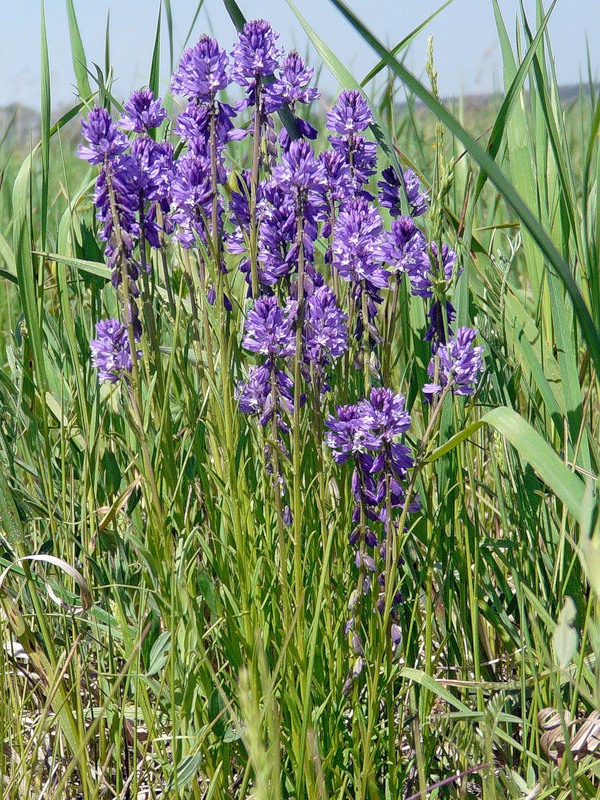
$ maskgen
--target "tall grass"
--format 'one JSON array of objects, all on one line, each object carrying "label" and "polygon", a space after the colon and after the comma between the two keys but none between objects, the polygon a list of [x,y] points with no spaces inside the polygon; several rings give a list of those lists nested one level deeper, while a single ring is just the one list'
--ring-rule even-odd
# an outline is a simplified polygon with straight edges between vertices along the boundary
[{"label": "tall grass", "polygon": [[[534,21],[520,14],[515,50],[498,5],[494,4],[504,67],[504,95],[481,109],[445,106],[436,94],[434,61],[430,59],[428,87],[406,72],[401,55],[411,36],[390,54],[339,0],[331,0],[382,60],[364,87],[378,116],[372,130],[383,160],[414,169],[435,198],[428,222],[457,250],[464,270],[453,295],[458,325],[476,324],[486,347],[486,373],[474,399],[447,398],[419,465],[416,487],[423,507],[399,534],[396,551],[402,554],[401,646],[392,658],[378,616],[363,616],[366,667],[349,692],[344,689],[353,658],[344,629],[356,573],[348,540],[352,510],[351,470],[335,464],[322,443],[322,420],[303,411],[294,416],[291,454],[279,453],[295,520],[285,529],[263,452],[270,435],[237,411],[232,387],[246,374],[241,335],[248,308],[244,283],[233,260],[225,280],[216,273],[217,304],[207,303],[179,247],[154,264],[144,319],[155,327],[144,337],[134,405],[125,386],[99,386],[88,348],[96,320],[117,314],[119,302],[99,245],[91,198],[95,174],[76,160],[63,124],[96,101],[117,110],[108,64],[93,86],[71,1],[67,5],[80,104],[51,127],[49,69],[44,51],[41,142],[16,163],[10,153],[0,194],[0,498],[2,635],[0,720],[2,793],[4,798],[255,798],[598,797],[595,739],[576,735],[598,705],[598,622],[597,587],[598,380],[600,311],[597,135],[600,113],[595,87],[583,85],[575,103],[562,106],[541,1]],[[381,370],[389,386],[405,395],[414,422],[406,440],[417,453],[431,418],[420,400],[429,360],[424,305],[402,288],[396,318],[386,300],[390,334],[381,350]],[[336,366],[328,408],[359,399],[371,379],[364,362]],[[344,89],[361,86],[297,11],[309,41]],[[160,27],[148,81],[159,86]],[[240,144],[230,164],[237,173],[251,161]],[[223,315],[224,289],[232,294],[233,311]],[[244,24],[234,3],[227,3],[235,25]],[[171,36],[170,5],[162,20]],[[385,74],[385,91],[371,90]],[[316,115],[321,143],[325,120]]]}]

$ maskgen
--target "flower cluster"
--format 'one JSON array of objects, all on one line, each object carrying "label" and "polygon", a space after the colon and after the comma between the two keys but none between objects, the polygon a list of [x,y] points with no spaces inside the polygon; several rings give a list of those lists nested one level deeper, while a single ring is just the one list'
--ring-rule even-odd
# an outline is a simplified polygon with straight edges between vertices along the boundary
[{"label": "flower cluster", "polygon": [[[106,319],[99,321],[96,325],[96,339],[91,340],[90,345],[92,356],[92,366],[98,369],[99,381],[115,383],[122,378],[126,380],[133,367],[127,327],[117,319]],[[142,355],[139,349],[136,353],[136,359]]]},{"label": "flower cluster", "polygon": [[431,361],[428,367],[428,376],[436,382],[424,385],[423,390],[427,395],[440,393],[449,386],[457,395],[473,395],[483,366],[482,355],[484,348],[473,344],[477,334],[476,330],[466,327],[461,327],[447,343],[439,346],[436,356]]},{"label": "flower cluster", "polygon": [[[387,388],[373,388],[368,398],[356,404],[338,407],[336,416],[329,416],[325,423],[328,429],[325,442],[332,450],[334,459],[338,464],[353,460],[352,488],[355,504],[352,518],[354,526],[349,538],[355,550],[355,565],[359,572],[358,585],[350,596],[349,609],[354,612],[362,595],[372,595],[373,586],[377,587],[376,609],[382,614],[385,608],[387,551],[389,538],[396,534],[392,515],[394,510],[403,508],[406,499],[403,483],[413,462],[410,450],[402,441],[411,424],[411,418],[406,410],[404,397]],[[347,624],[347,630],[352,632],[353,647],[357,658],[353,668],[355,678],[362,668],[362,643],[353,616]],[[391,611],[393,644],[397,645],[396,609],[402,598],[399,589],[395,589]],[[370,527],[375,523],[382,523],[380,536]],[[388,578],[396,581],[397,563]],[[413,504],[408,510],[417,509]]]},{"label": "flower cluster", "polygon": [[[285,500],[289,450],[293,450],[295,480],[302,455],[290,429],[310,415],[321,446],[322,430],[336,464],[352,463],[351,487],[354,500],[350,538],[359,580],[350,598],[347,631],[355,657],[351,675],[359,675],[365,660],[359,613],[367,605],[379,612],[395,648],[399,641],[399,565],[396,538],[408,512],[419,508],[413,489],[407,490],[407,477],[414,461],[404,439],[412,423],[403,395],[380,384],[394,382],[393,366],[377,357],[384,334],[392,331],[402,297],[423,307],[429,328],[420,334],[432,347],[425,396],[451,391],[457,395],[473,395],[483,368],[482,347],[474,345],[476,330],[452,327],[457,313],[449,299],[461,271],[457,252],[437,236],[428,242],[422,218],[431,202],[415,173],[394,163],[379,171],[377,144],[369,138],[375,117],[361,91],[343,91],[327,114],[328,139],[324,148],[315,147],[316,129],[296,112],[320,97],[312,83],[313,73],[294,49],[285,55],[269,22],[256,19],[245,24],[230,54],[207,34],[185,51],[171,81],[172,94],[181,99],[180,113],[170,120],[162,103],[148,88],[133,92],[116,123],[105,108],[93,108],[82,126],[84,141],[77,154],[99,169],[94,198],[113,285],[119,292],[122,320],[100,320],[90,350],[100,381],[127,382],[141,350],[130,351],[142,338],[141,318],[150,319],[155,276],[151,270],[151,248],[160,249],[165,273],[171,263],[167,247],[182,255],[184,277],[197,332],[218,319],[219,336],[234,329],[238,306],[245,317],[241,343],[251,364],[239,367],[235,396],[240,412],[256,420],[277,501]],[[328,414],[329,393],[336,393],[336,362],[346,354],[345,364],[362,364],[357,383],[345,388],[344,400],[363,397]],[[228,158],[228,146],[251,135],[251,153]],[[243,88],[244,98],[234,106],[223,96],[233,82]],[[208,323],[197,314],[207,301],[217,306]],[[277,512],[289,525],[291,512],[283,502]],[[289,123],[277,133],[276,112]],[[227,374],[226,355],[218,362]]]}]

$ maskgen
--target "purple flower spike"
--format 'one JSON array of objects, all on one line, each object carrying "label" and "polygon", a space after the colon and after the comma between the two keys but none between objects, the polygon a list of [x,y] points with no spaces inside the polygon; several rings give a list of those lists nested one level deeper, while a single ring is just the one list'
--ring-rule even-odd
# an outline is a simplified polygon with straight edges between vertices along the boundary
[{"label": "purple flower spike", "polygon": [[314,69],[307,68],[303,60],[295,50],[291,50],[282,62],[279,77],[275,82],[265,87],[267,98],[273,93],[277,99],[281,98],[293,107],[297,103],[309,104],[319,97],[320,93],[317,88],[308,86],[314,75]]},{"label": "purple flower spike", "polygon": [[333,250],[333,263],[342,278],[359,284],[364,281],[370,290],[388,286],[389,274],[381,267],[380,246],[383,223],[378,211],[362,197],[356,197],[349,200],[342,208],[334,231]]},{"label": "purple flower spike", "polygon": [[139,133],[146,133],[151,129],[160,127],[167,116],[167,111],[162,105],[162,99],[154,99],[154,94],[149,88],[133,91],[124,108],[125,113],[118,122],[121,129]]},{"label": "purple flower spike", "polygon": [[[90,347],[92,355],[92,367],[99,369],[98,378],[100,383],[105,382],[115,383],[120,379],[130,374],[133,366],[129,344],[127,327],[118,320],[113,318],[99,321],[96,325],[96,332],[97,338],[90,341]],[[141,357],[141,349],[136,354],[136,358]]]},{"label": "purple flower spike", "polygon": [[246,334],[241,345],[249,351],[273,357],[287,357],[293,355],[296,347],[294,326],[296,306],[294,302],[289,302],[285,309],[280,308],[276,297],[270,296],[257,299],[253,308],[249,311],[245,327]]},{"label": "purple flower spike", "polygon": [[279,34],[274,31],[265,19],[247,21],[239,35],[239,40],[235,45],[232,51],[233,65],[231,73],[234,81],[240,85],[253,87],[257,77],[264,77],[272,75],[278,67],[283,50],[276,45]]},{"label": "purple flower spike", "polygon": [[419,180],[415,173],[409,169],[405,170],[401,178],[393,167],[391,166],[382,171],[383,180],[378,182],[380,190],[380,201],[382,206],[389,209],[391,216],[396,217],[402,215],[402,184],[403,182],[410,214],[412,217],[419,216],[426,212],[428,207],[427,195],[421,192]]},{"label": "purple flower spike", "polygon": [[229,66],[229,61],[226,51],[220,48],[216,40],[212,39],[207,35],[203,35],[198,43],[184,52],[177,69],[173,75],[171,85],[173,93],[203,102],[211,102],[215,97],[217,91],[225,89],[229,84],[228,70]]},{"label": "purple flower spike", "polygon": [[[430,250],[434,264],[435,272],[441,276],[442,271],[444,280],[449,281],[452,279],[455,266],[457,262],[457,253],[446,244],[442,244],[441,258],[440,260],[438,247],[436,242],[430,242]],[[459,277],[462,270],[459,271],[456,277]]]},{"label": "purple flower spike", "polygon": [[373,388],[370,393],[369,402],[364,404],[365,412],[368,417],[372,419],[373,429],[381,442],[390,443],[409,429],[411,424],[411,417],[405,409],[405,399],[402,394],[394,394],[390,388]]},{"label": "purple flower spike", "polygon": [[418,281],[419,276],[427,276],[430,270],[431,265],[427,250],[427,244],[425,238],[416,226],[411,217],[404,216],[392,222],[390,231],[384,233],[381,251],[383,260],[389,265],[396,274],[407,273]]},{"label": "purple flower spike", "polygon": [[87,120],[82,120],[82,134],[90,146],[80,145],[77,151],[78,157],[92,164],[102,164],[105,160],[122,154],[129,146],[128,138],[119,131],[105,108],[95,107],[90,111]]},{"label": "purple flower spike", "polygon": [[380,442],[372,432],[372,419],[364,413],[364,408],[360,405],[337,406],[337,418],[331,415],[326,419],[325,424],[329,431],[326,435],[326,444],[332,449],[334,460],[338,463],[344,463],[351,457],[360,455],[378,449]]},{"label": "purple flower spike", "polygon": [[322,367],[333,359],[340,357],[346,350],[348,346],[348,338],[346,324],[347,316],[339,307],[334,293],[326,284],[317,288],[308,299],[305,312],[304,331],[304,355],[309,362]]},{"label": "purple flower spike", "polygon": [[273,170],[273,178],[280,185],[293,190],[295,194],[302,192],[306,193],[310,191],[324,193],[325,183],[325,176],[322,164],[315,156],[310,143],[302,138],[291,143],[288,151],[282,154],[281,161]]},{"label": "purple flower spike", "polygon": [[[343,154],[335,150],[328,150],[321,153],[319,157],[324,167],[325,181],[326,192],[332,201],[342,201],[350,198],[355,193],[350,168]],[[329,230],[322,235],[330,235],[331,231]]]},{"label": "purple flower spike", "polygon": [[[479,376],[483,369],[483,362],[482,355],[484,348],[480,346],[472,346],[478,331],[465,327],[460,327],[455,335],[447,344],[439,346],[437,355],[439,359],[438,376],[438,383],[426,384],[423,388],[423,392],[428,395],[440,393],[450,382],[455,393],[459,395],[473,395]],[[428,376],[433,379],[435,375],[435,359],[432,359],[428,367]]]},{"label": "purple flower spike", "polygon": [[359,90],[341,92],[335,105],[327,115],[327,128],[332,131],[342,136],[347,137],[365,130],[373,121],[373,116],[371,111]]}]

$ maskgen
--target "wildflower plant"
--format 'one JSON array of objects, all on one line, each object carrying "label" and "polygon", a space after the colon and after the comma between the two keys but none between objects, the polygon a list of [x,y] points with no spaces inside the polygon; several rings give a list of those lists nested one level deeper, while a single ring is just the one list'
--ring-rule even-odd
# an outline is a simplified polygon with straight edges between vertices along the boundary
[{"label": "wildflower plant", "polygon": [[[315,144],[315,128],[296,115],[320,96],[311,83],[313,73],[294,50],[285,55],[269,22],[259,19],[245,24],[230,54],[206,34],[184,53],[171,81],[171,90],[183,105],[172,118],[148,88],[133,92],[116,122],[105,108],[92,108],[81,128],[86,141],[77,154],[99,170],[94,198],[106,257],[120,301],[122,319],[100,320],[90,345],[99,380],[125,384],[135,411],[151,501],[160,517],[175,529],[188,521],[170,511],[155,473],[144,421],[159,413],[161,435],[174,427],[159,306],[177,327],[189,316],[189,368],[197,372],[213,417],[208,467],[232,495],[217,502],[232,521],[233,540],[223,544],[236,553],[237,569],[243,572],[254,511],[243,510],[246,480],[240,458],[249,441],[260,455],[262,475],[254,478],[266,489],[265,530],[274,530],[283,628],[298,624],[294,647],[303,665],[311,645],[305,634],[312,600],[306,595],[306,502],[316,507],[322,546],[330,552],[341,522],[347,571],[345,632],[349,665],[339,693],[356,699],[366,670],[378,674],[384,660],[400,657],[403,638],[402,602],[407,591],[405,547],[413,522],[420,515],[419,480],[446,396],[474,395],[483,368],[482,347],[474,345],[475,329],[450,327],[457,313],[448,299],[461,273],[457,253],[436,229],[436,240],[428,240],[427,212],[432,200],[413,171],[386,161],[368,132],[375,118],[362,91],[342,91],[326,116],[328,135],[324,146]],[[406,311],[399,294],[421,306],[430,327],[413,333],[431,345],[428,381],[407,407],[405,379],[393,364],[395,330]],[[334,480],[347,487],[348,509],[332,509],[327,483]],[[296,124],[278,130],[274,114],[286,106]],[[233,81],[243,90],[243,99],[232,105],[225,96]],[[239,588],[244,608],[251,602],[250,586],[243,582]],[[311,704],[308,686],[299,685],[302,702]],[[427,419],[421,436],[412,421]],[[166,306],[158,302],[158,288],[164,287]]]}]

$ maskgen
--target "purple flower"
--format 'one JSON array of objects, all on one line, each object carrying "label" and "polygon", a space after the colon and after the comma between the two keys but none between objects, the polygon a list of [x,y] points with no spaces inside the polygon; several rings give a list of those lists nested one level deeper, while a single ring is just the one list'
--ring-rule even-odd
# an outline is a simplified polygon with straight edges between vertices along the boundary
[{"label": "purple flower", "polygon": [[133,91],[124,108],[125,114],[121,117],[119,124],[122,129],[138,133],[146,133],[151,129],[160,127],[167,116],[167,111],[162,105],[162,99],[154,99],[154,93],[148,88]]},{"label": "purple flower", "polygon": [[78,157],[92,164],[102,164],[106,160],[122,154],[129,146],[129,142],[126,136],[118,131],[107,110],[96,106],[89,113],[87,120],[82,120],[82,134],[90,146],[80,145],[77,151]]},{"label": "purple flower", "polygon": [[334,292],[326,285],[322,285],[315,289],[306,304],[304,322],[304,344],[303,351],[306,360],[321,369],[332,360],[341,356],[346,350],[348,346],[348,338],[346,325],[347,315],[338,307]]},{"label": "purple flower", "polygon": [[[348,165],[355,182],[359,187],[363,186],[376,171],[377,155],[377,144],[369,141],[362,135],[356,135],[351,138],[330,136],[329,139],[336,152],[340,153]],[[361,190],[361,195],[372,200],[371,195]]]},{"label": "purple flower", "polygon": [[257,78],[271,76],[279,66],[279,61],[284,51],[276,45],[279,34],[274,31],[265,19],[247,21],[239,35],[239,39],[232,51],[233,64],[231,74],[235,82],[243,86],[254,87]]},{"label": "purple flower", "polygon": [[359,90],[341,92],[334,107],[327,114],[327,128],[332,131],[344,137],[349,137],[364,130],[372,124],[373,120],[372,112]]},{"label": "purple flower", "polygon": [[[263,427],[276,417],[278,431],[285,434],[290,430],[283,418],[283,412],[292,417],[293,413],[293,381],[287,373],[276,368],[271,358],[265,364],[252,366],[249,371],[247,380],[239,383],[236,392],[240,412],[252,415],[258,416],[258,424]],[[279,440],[280,448],[285,449],[282,440]]]},{"label": "purple flower", "polygon": [[391,216],[396,217],[402,215],[402,184],[406,194],[410,215],[414,217],[421,215],[427,211],[428,206],[426,193],[421,193],[419,179],[411,169],[406,169],[400,177],[392,166],[391,166],[382,171],[383,180],[378,182],[380,189],[380,202],[382,206],[390,209]]},{"label": "purple flower", "polygon": [[443,244],[440,258],[437,243],[431,242],[428,246],[427,260],[419,258],[408,268],[412,294],[427,298],[433,297],[432,285],[440,280],[448,282],[452,279],[454,268],[457,262],[457,253],[447,245]]},{"label": "purple flower", "polygon": [[[281,104],[281,99],[294,108],[295,103],[309,104],[321,95],[317,88],[308,88],[314,74],[314,69],[307,68],[303,60],[295,50],[291,50],[281,64],[279,77],[272,83],[265,86],[266,101],[267,111],[276,110]],[[276,99],[275,108],[271,109],[269,99],[272,94]]]},{"label": "purple flower", "polygon": [[392,269],[397,274],[407,273],[417,279],[421,276],[429,273],[431,265],[427,250],[427,244],[425,238],[414,223],[411,217],[404,216],[392,222],[391,230],[383,234],[381,249],[382,258]]},{"label": "purple flower", "polygon": [[431,341],[432,345],[431,348],[434,355],[437,351],[440,344],[446,344],[447,336],[453,336],[453,331],[450,326],[456,315],[456,311],[453,305],[448,301],[445,302],[445,320],[441,302],[435,300],[427,314],[430,322],[430,326],[427,331],[424,337],[424,341]]},{"label": "purple flower", "polygon": [[[433,274],[448,282],[452,280],[454,271],[457,261],[457,255],[455,251],[446,244],[442,244],[441,257],[440,256],[438,246],[436,242],[431,242],[429,246],[432,259],[433,269]],[[458,278],[462,270],[461,268],[456,276]]]},{"label": "purple flower", "polygon": [[[179,226],[178,237],[183,246],[188,248],[193,247],[197,239],[207,242],[207,232],[211,234],[212,216],[212,205],[213,195],[211,183],[211,169],[208,157],[197,156],[193,153],[188,153],[177,160],[175,167],[171,190],[174,209],[171,220]],[[218,215],[220,224],[222,212],[222,201],[219,196]]]},{"label": "purple flower", "polygon": [[[132,370],[132,361],[129,343],[127,327],[117,319],[105,319],[96,323],[96,334],[97,338],[90,341],[90,347],[92,355],[92,367],[99,369],[98,378],[100,383],[105,382],[115,383],[123,377],[127,378]],[[141,357],[141,349],[136,354],[136,358]]]},{"label": "purple flower", "polygon": [[[351,171],[348,163],[343,153],[331,149],[321,153],[319,157],[323,165],[324,171],[326,193],[332,202],[340,202],[349,199],[354,193],[354,189]],[[330,236],[332,231],[323,232],[324,236]]]},{"label": "purple flower", "polygon": [[247,380],[239,385],[237,395],[239,402],[239,409],[242,413],[253,414],[262,414],[268,397],[271,391],[270,374],[270,370],[268,365],[255,365],[249,368]]},{"label": "purple flower", "polygon": [[334,229],[333,250],[333,264],[343,279],[360,284],[364,282],[368,289],[378,289],[388,286],[389,275],[381,265],[380,248],[383,223],[378,211],[362,197],[354,197],[343,206]]},{"label": "purple flower", "polygon": [[245,326],[245,336],[242,342],[242,346],[249,351],[273,357],[289,357],[295,353],[296,346],[294,326],[296,314],[296,304],[290,300],[284,309],[280,307],[275,296],[257,298],[253,308],[249,311]]},{"label": "purple flower", "polygon": [[436,357],[432,359],[428,367],[428,376],[434,380],[436,372],[436,358],[439,359],[438,368],[438,383],[426,384],[423,388],[423,392],[428,395],[440,393],[450,383],[454,392],[459,395],[473,395],[479,376],[483,369],[483,362],[482,355],[484,347],[472,345],[478,331],[466,327],[462,327],[457,330],[456,335],[446,344],[441,344],[438,349]]},{"label": "purple flower", "polygon": [[217,41],[204,34],[196,45],[186,50],[183,54],[178,67],[172,78],[171,87],[174,94],[181,95],[201,102],[210,103],[214,100],[217,91],[225,89],[229,84],[228,70],[229,66],[229,61],[226,51],[220,48]]},{"label": "purple flower", "polygon": [[366,415],[372,422],[372,430],[381,442],[390,443],[397,437],[403,434],[411,427],[411,417],[405,409],[405,400],[402,394],[395,394],[390,388],[373,388],[370,393],[369,400],[362,403]]},{"label": "purple flower", "polygon": [[322,195],[324,190],[325,178],[322,164],[316,157],[309,142],[299,139],[291,143],[289,149],[282,154],[280,163],[273,169],[273,179],[282,187],[292,191],[296,196],[301,193],[307,195],[309,191],[318,192]]},{"label": "purple flower", "polygon": [[370,451],[376,451],[380,445],[380,441],[372,432],[373,419],[365,411],[364,407],[360,404],[336,407],[337,417],[329,416],[324,423],[329,430],[325,439],[326,445],[332,449],[334,460],[338,463],[345,463],[349,458],[363,455]]},{"label": "purple flower", "polygon": [[138,220],[138,212],[140,208],[139,172],[136,160],[129,154],[123,154],[106,160],[96,181],[94,199],[97,210],[97,218],[104,224],[99,233],[99,239],[106,241],[105,255],[109,265],[113,270],[111,280],[116,288],[123,282],[119,258],[124,258],[127,262],[127,270],[132,283],[130,293],[136,296],[138,291],[135,285],[138,275],[138,267],[131,256],[140,235],[140,228]]},{"label": "purple flower", "polygon": [[178,117],[175,129],[176,133],[188,140],[192,149],[198,154],[204,154],[208,155],[211,125],[211,120],[214,114],[215,124],[215,135],[218,149],[220,150],[233,134],[233,124],[231,120],[235,115],[235,111],[230,105],[217,101],[210,104],[206,103],[196,103],[192,101]]}]

